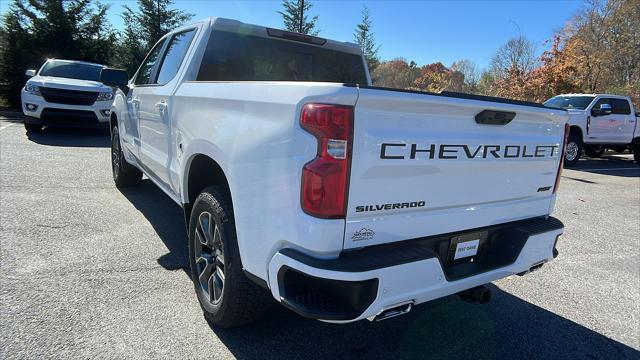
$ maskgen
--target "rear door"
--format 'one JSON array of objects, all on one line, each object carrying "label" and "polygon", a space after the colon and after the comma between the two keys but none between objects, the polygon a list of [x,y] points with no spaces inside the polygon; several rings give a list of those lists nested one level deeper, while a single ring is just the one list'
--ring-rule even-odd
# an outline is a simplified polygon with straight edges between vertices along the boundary
[{"label": "rear door", "polygon": [[[364,88],[360,92],[355,110],[353,147],[345,238],[345,248],[354,248],[464,230],[549,214],[559,162],[559,158],[567,115],[565,111],[552,109],[439,96]],[[489,123],[507,119],[512,115],[516,116],[505,125]]]},{"label": "rear door", "polygon": [[627,99],[614,98],[612,99],[613,105],[613,114],[619,118],[619,125],[617,129],[615,141],[625,143],[630,143],[633,137],[635,126],[636,116],[631,112],[632,107]]},{"label": "rear door", "polygon": [[166,47],[159,59],[158,71],[154,74],[152,84],[140,97],[140,132],[141,140],[140,155],[144,164],[153,175],[168,188],[170,188],[170,168],[172,160],[176,153],[171,134],[170,112],[172,96],[177,86],[178,80],[177,74],[194,37],[196,29],[192,28],[172,34],[168,39]]}]

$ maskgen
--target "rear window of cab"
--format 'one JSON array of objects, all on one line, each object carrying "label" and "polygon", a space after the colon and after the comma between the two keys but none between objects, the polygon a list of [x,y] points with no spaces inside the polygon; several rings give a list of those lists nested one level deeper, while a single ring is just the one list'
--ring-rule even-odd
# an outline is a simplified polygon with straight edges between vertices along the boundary
[{"label": "rear window of cab", "polygon": [[354,54],[333,50],[314,45],[278,39],[247,35],[215,30],[210,36],[197,77],[197,81],[296,81],[329,82],[356,84],[367,84],[366,70],[361,56]]}]

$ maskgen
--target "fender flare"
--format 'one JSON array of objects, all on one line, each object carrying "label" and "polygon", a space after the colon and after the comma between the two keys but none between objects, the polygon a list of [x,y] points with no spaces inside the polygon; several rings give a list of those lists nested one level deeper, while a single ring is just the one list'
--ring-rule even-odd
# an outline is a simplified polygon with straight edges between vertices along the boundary
[{"label": "fender flare", "polygon": [[207,156],[218,164],[222,170],[227,180],[232,199],[234,196],[234,189],[233,185],[232,174],[229,168],[226,154],[219,147],[212,143],[204,140],[191,140],[185,148],[182,157],[180,176],[180,199],[183,204],[189,203],[189,191],[188,187],[189,177],[188,177],[191,165],[194,158],[199,155]]}]

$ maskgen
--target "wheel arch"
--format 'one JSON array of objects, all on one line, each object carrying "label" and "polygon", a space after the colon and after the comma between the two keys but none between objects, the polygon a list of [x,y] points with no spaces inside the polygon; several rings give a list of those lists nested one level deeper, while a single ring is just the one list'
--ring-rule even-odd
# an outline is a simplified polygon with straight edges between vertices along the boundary
[{"label": "wheel arch", "polygon": [[182,193],[183,195],[185,223],[188,224],[192,206],[195,200],[202,190],[210,186],[224,186],[228,190],[231,206],[233,206],[229,181],[222,166],[210,156],[202,153],[195,153],[190,157],[184,172],[183,189]]},{"label": "wheel arch", "polygon": [[581,128],[577,125],[571,125],[570,128],[569,136],[574,135],[578,136],[582,142],[584,142],[583,137],[583,133]]}]

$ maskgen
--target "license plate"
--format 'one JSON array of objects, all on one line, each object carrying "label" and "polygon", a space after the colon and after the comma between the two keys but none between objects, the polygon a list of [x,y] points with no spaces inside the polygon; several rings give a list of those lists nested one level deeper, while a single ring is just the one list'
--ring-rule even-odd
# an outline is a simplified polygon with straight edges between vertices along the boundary
[{"label": "license plate", "polygon": [[448,259],[450,263],[458,263],[458,259],[462,262],[466,259],[476,256],[488,237],[488,231],[483,231],[481,232],[470,233],[453,237],[450,239]]},{"label": "license plate", "polygon": [[457,243],[455,252],[454,256],[454,260],[474,256],[477,254],[480,239],[473,240]]}]

